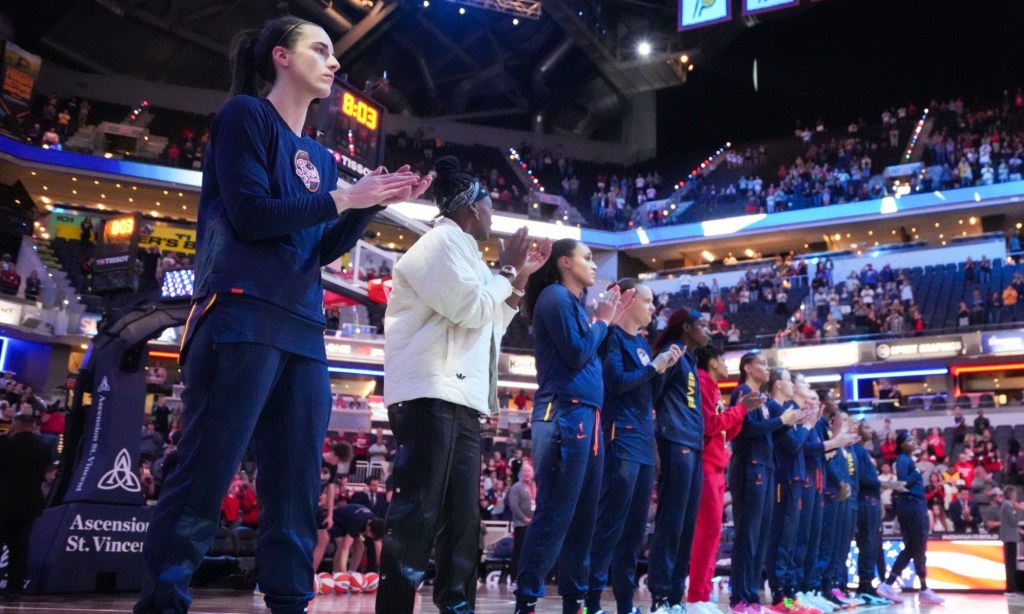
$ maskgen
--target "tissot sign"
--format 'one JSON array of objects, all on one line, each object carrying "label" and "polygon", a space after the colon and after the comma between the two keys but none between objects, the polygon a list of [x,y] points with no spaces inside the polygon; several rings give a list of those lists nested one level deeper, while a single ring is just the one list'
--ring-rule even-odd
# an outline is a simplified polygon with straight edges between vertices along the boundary
[{"label": "tissot sign", "polygon": [[915,359],[925,357],[947,357],[958,356],[966,352],[962,337],[941,337],[910,341],[879,342],[875,344],[875,357],[879,360]]}]

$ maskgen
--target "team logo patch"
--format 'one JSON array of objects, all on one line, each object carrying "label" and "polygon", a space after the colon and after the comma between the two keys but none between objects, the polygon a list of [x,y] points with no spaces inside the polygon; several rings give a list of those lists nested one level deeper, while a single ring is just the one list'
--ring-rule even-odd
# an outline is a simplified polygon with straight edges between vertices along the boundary
[{"label": "team logo patch", "polygon": [[643,366],[646,366],[652,361],[646,351],[642,348],[637,348],[636,352],[638,358],[640,362]]},{"label": "team logo patch", "polygon": [[300,178],[307,189],[311,192],[316,192],[320,184],[320,176],[318,171],[307,152],[303,150],[300,150],[295,153],[294,159],[295,173]]}]

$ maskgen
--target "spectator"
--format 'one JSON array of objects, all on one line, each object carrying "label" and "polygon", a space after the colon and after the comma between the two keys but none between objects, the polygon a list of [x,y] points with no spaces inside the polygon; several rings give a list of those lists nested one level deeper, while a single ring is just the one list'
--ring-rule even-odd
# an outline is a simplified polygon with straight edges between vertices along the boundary
[{"label": "spectator", "polygon": [[939,533],[952,533],[955,529],[955,525],[947,513],[940,500],[932,500],[928,505],[929,525],[930,533],[936,534]]},{"label": "spectator", "polygon": [[8,551],[7,579],[4,597],[9,601],[19,599],[23,590],[29,559],[30,538],[35,520],[42,512],[44,505],[42,487],[47,469],[52,459],[50,448],[36,436],[36,424],[32,416],[23,416],[12,417],[9,431],[0,440],[0,547],[6,546]]},{"label": "spectator", "polygon": [[359,461],[368,461],[370,441],[365,428],[360,428],[353,441],[352,446],[354,460]]},{"label": "spectator", "polygon": [[386,518],[388,507],[388,502],[385,496],[380,490],[380,479],[374,476],[370,478],[367,483],[367,488],[365,492],[360,491],[353,494],[351,498],[351,503],[361,505],[369,509],[376,518]]},{"label": "spectator", "polygon": [[949,511],[949,515],[953,522],[956,533],[978,533],[982,519],[979,504],[972,499],[970,488],[965,485],[959,487],[957,499],[950,504]]},{"label": "spectator", "polygon": [[990,491],[996,487],[996,483],[992,478],[988,471],[982,465],[976,468],[973,481],[970,483],[973,500],[977,502],[979,506],[988,505],[990,502]]},{"label": "spectator", "polygon": [[523,390],[520,390],[513,400],[513,402],[517,409],[523,410],[527,409],[530,399]]},{"label": "spectator", "polygon": [[961,409],[957,408],[954,415],[954,445],[958,445],[963,443],[968,429],[966,421]]},{"label": "spectator", "polygon": [[156,431],[156,427],[155,423],[151,421],[147,421],[144,427],[144,431],[141,437],[140,446],[140,455],[142,460],[151,462],[156,459],[161,457],[164,440],[163,435]]},{"label": "spectator", "polygon": [[532,465],[524,463],[519,473],[519,478],[509,491],[508,504],[512,514],[513,522],[513,551],[509,577],[518,578],[518,563],[527,528],[532,520],[537,493],[537,489],[534,479],[534,471]]},{"label": "spectator", "polygon": [[890,464],[895,462],[897,455],[897,447],[894,433],[890,431],[881,444],[880,449],[882,457],[885,462]]},{"label": "spectator", "polygon": [[369,460],[371,464],[378,464],[384,467],[385,474],[387,470],[389,451],[384,441],[383,437],[378,435],[375,439],[375,442],[368,448]]},{"label": "spectator", "polygon": [[[12,296],[17,294],[21,284],[21,278],[16,271],[13,265],[9,265],[0,270],[0,293],[7,294]],[[6,262],[10,262],[10,256],[6,254],[4,256]]]},{"label": "spectator", "polygon": [[970,460],[970,456],[966,452],[959,454],[958,462],[953,466],[959,477],[958,484],[969,488],[973,482],[975,470],[975,464]]},{"label": "spectator", "polygon": [[41,281],[39,278],[37,270],[33,269],[29,274],[25,281],[24,297],[28,300],[34,301],[38,300],[41,288]]},{"label": "spectator", "polygon": [[990,428],[991,424],[989,419],[985,417],[983,409],[979,409],[975,420],[974,421],[974,429],[976,434],[981,435],[983,434],[985,430]]},{"label": "spectator", "polygon": [[80,241],[83,248],[91,245],[93,236],[93,223],[89,217],[85,217],[80,224]]},{"label": "spectator", "polygon": [[933,427],[930,431],[927,442],[933,454],[939,459],[946,459],[946,442],[938,427]]}]

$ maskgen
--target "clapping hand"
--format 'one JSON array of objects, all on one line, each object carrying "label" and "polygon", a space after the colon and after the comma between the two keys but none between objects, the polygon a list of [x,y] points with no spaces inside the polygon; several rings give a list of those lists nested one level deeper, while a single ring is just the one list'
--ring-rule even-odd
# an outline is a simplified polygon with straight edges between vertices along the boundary
[{"label": "clapping hand", "polygon": [[598,319],[604,321],[609,325],[616,323],[623,314],[633,303],[635,296],[635,289],[628,290],[624,293],[620,292],[619,287],[616,285],[605,292],[596,302],[595,313]]},{"label": "clapping hand", "polygon": [[656,357],[652,363],[656,370],[656,372],[660,374],[665,372],[669,368],[675,364],[682,355],[682,351],[677,345],[671,345]]}]

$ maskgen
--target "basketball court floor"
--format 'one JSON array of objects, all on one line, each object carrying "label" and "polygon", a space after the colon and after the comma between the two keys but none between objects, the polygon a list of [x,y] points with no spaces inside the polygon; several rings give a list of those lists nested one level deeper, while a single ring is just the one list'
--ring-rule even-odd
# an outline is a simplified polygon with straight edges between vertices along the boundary
[{"label": "basketball court floor", "polygon": [[[885,607],[857,608],[857,612],[869,612],[873,614],[909,614],[919,612],[978,614],[1001,613],[1024,614],[1024,595],[1007,596],[989,593],[941,593],[948,600],[941,606],[918,606],[913,598],[904,604]],[[79,595],[75,596],[28,596],[18,603],[0,603],[0,611],[33,614],[101,613],[130,612],[134,601],[134,595]],[[194,614],[252,614],[269,612],[261,597],[238,591],[215,589],[199,589],[194,592],[194,600],[190,612]],[[346,595],[319,595],[309,606],[309,614],[374,614],[374,594],[350,594]],[[477,601],[476,614],[513,614],[514,598],[505,587],[481,587]],[[561,601],[556,595],[539,601],[537,614],[557,614],[561,612]],[[430,594],[424,589],[416,611],[425,614],[438,611],[430,602]],[[641,594],[636,603],[646,613],[650,607],[645,595]],[[605,597],[605,606],[613,606],[614,602],[609,590]],[[906,596],[913,597],[913,593],[907,591]]]}]

